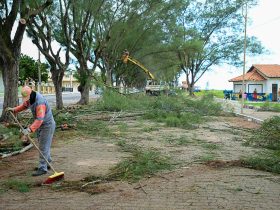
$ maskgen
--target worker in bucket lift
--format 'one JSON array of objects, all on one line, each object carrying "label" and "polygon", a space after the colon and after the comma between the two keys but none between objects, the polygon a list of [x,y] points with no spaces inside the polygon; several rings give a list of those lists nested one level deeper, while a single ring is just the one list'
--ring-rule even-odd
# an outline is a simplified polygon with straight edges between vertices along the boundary
[{"label": "worker in bucket lift", "polygon": [[[39,143],[39,148],[50,163],[52,161],[51,159],[50,150],[53,136],[55,129],[55,123],[51,109],[46,99],[39,93],[32,90],[29,86],[24,86],[21,91],[22,99],[24,103],[14,108],[8,107],[6,111],[12,111],[13,113],[17,113],[25,110],[29,108],[33,114],[34,122],[29,126],[21,131],[25,136],[36,131],[37,131],[37,135]],[[39,165],[35,168],[35,172],[31,176],[39,176],[47,173],[49,167],[43,157],[39,154]]]}]

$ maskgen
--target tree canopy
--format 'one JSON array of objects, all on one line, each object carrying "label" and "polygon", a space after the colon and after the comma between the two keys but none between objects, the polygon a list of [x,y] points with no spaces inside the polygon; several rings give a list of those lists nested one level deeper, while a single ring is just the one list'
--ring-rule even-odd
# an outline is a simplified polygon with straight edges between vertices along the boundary
[{"label": "tree canopy", "polygon": [[[211,70],[212,67],[223,64],[229,64],[239,67],[243,62],[242,57],[244,38],[244,19],[241,12],[246,1],[224,0],[208,0],[206,1],[192,1],[183,13],[179,16],[178,23],[179,30],[175,33],[172,42],[178,48],[177,53],[181,69],[186,75],[187,82],[191,92],[195,83],[203,76],[205,72]],[[247,37],[247,52],[253,55],[255,55],[263,53],[264,49],[259,41],[254,37]],[[256,0],[248,0],[246,2],[250,5],[255,4]]]},{"label": "tree canopy", "polygon": [[[53,81],[55,86],[58,108],[63,107],[61,89],[63,75],[70,65],[75,65],[80,83],[79,90],[81,94],[80,104],[87,104],[89,100],[89,90],[97,68],[101,69],[101,79],[109,86],[118,85],[143,87],[147,79],[146,75],[136,66],[132,64],[123,64],[121,57],[123,50],[127,49],[132,57],[140,62],[155,75],[157,80],[172,81],[177,79],[180,74],[184,72],[191,92],[193,86],[204,74],[215,66],[223,64],[238,66],[242,64],[244,18],[241,13],[245,3],[253,6],[258,0],[198,0],[194,1],[186,0],[84,0],[78,1],[62,0],[11,1],[7,0],[0,3],[0,67],[3,73],[5,87],[12,86],[15,94],[17,90],[17,82],[11,82],[15,74],[18,81],[18,68],[21,43],[26,26],[28,34],[45,57],[50,67]],[[247,52],[253,55],[263,53],[263,47],[256,37],[247,37]],[[5,98],[5,106],[15,105],[17,96],[10,98]],[[16,23],[18,23],[14,37],[11,31]]]},{"label": "tree canopy", "polygon": [[39,69],[40,67],[41,77],[41,82],[48,82],[48,71],[49,65],[45,63],[40,63],[37,61],[36,61],[31,57],[27,55],[23,55],[23,53],[20,58],[19,69],[19,80],[22,85],[24,85],[25,81],[29,80],[34,81],[37,83],[39,82]]}]

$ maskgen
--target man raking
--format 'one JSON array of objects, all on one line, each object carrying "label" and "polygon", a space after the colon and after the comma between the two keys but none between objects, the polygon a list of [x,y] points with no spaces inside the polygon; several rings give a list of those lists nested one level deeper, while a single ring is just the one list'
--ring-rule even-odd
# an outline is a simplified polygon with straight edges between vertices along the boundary
[{"label": "man raking", "polygon": [[52,140],[54,134],[55,128],[55,123],[51,109],[46,99],[39,93],[32,90],[29,86],[24,86],[21,92],[23,103],[17,107],[11,108],[7,108],[7,111],[11,111],[15,114],[19,112],[23,111],[29,108],[31,110],[34,120],[34,122],[29,126],[27,128],[21,129],[22,133],[27,136],[31,133],[37,132],[38,141],[40,146],[38,147],[42,154],[39,155],[39,164],[32,176],[39,176],[47,173],[48,169],[48,165],[44,157],[50,162],[52,161],[50,151]]}]

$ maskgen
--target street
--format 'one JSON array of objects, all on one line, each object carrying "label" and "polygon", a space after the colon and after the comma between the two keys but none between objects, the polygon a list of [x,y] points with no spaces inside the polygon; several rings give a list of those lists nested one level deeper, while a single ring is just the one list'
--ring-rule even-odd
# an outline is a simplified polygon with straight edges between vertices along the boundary
[{"label": "street", "polygon": [[[77,103],[80,98],[80,93],[76,92],[77,93],[68,92],[64,92],[63,95],[63,102],[65,106],[72,104],[73,104]],[[48,101],[51,107],[55,107],[56,103],[56,98],[54,94],[50,94],[52,95],[44,95],[44,96]],[[4,97],[2,95],[0,98],[0,114],[2,113]],[[94,92],[90,92],[90,99],[98,98],[100,96],[95,94],[94,93]],[[21,97],[19,97],[20,103],[21,101]]]}]

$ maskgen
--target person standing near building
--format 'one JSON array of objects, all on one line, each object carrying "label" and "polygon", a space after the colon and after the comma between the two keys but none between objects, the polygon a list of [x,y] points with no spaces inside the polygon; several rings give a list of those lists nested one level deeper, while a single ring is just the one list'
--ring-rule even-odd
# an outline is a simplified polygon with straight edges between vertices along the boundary
[{"label": "person standing near building", "polygon": [[242,98],[242,90],[240,90],[238,96],[239,96],[239,100],[243,99]]},{"label": "person standing near building", "polygon": [[256,101],[257,101],[257,92],[256,87],[253,93],[253,100]]},{"label": "person standing near building", "polygon": [[[8,106],[7,111],[12,111],[13,113],[17,113],[25,110],[29,108],[31,110],[34,120],[32,124],[23,130],[21,131],[24,135],[28,135],[30,133],[37,131],[37,135],[39,143],[39,148],[43,154],[48,160],[49,162],[53,161],[51,159],[50,151],[52,140],[54,134],[55,128],[55,123],[51,109],[46,99],[39,93],[32,90],[29,86],[24,86],[21,92],[23,104],[13,108],[9,107]],[[39,176],[47,173],[48,167],[47,163],[41,155],[39,155],[39,164],[32,176]]]}]

